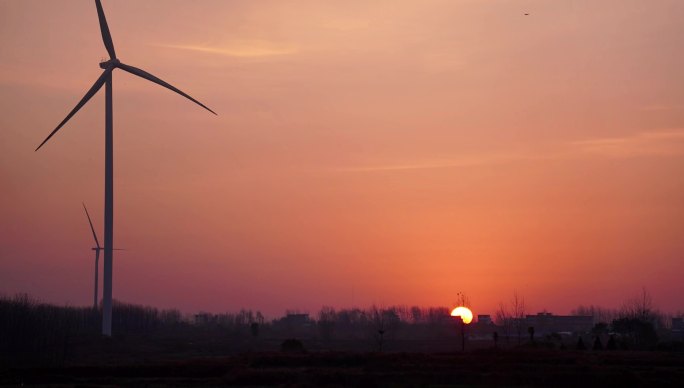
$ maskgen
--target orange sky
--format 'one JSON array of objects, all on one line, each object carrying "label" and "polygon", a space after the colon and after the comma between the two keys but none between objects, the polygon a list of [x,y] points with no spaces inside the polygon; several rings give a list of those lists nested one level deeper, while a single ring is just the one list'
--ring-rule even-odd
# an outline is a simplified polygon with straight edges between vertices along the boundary
[{"label": "orange sky", "polygon": [[[217,118],[175,94],[119,70],[114,77],[115,173],[115,243],[130,250],[115,256],[114,297],[123,301],[191,310],[230,311],[245,307],[259,309],[272,316],[291,308],[314,312],[323,304],[338,306],[381,304],[450,305],[460,290],[470,295],[475,313],[493,313],[500,300],[508,300],[516,289],[531,309],[565,313],[580,303],[616,306],[645,286],[662,310],[684,310],[684,173],[684,1],[455,1],[103,1],[119,58],[174,84],[220,113]],[[75,105],[101,72],[97,64],[105,55],[93,2],[84,0],[60,1],[0,0],[0,293],[26,292],[50,302],[86,305],[92,300],[92,241],[80,201],[86,201],[102,237],[104,122],[103,90],[39,152],[32,151]]]}]

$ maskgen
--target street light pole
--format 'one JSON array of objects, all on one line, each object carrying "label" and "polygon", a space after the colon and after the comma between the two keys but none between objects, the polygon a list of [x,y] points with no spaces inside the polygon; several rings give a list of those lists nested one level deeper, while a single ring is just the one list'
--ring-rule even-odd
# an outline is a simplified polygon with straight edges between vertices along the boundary
[{"label": "street light pole", "polygon": [[465,350],[465,322],[462,320],[460,320],[461,331],[462,347],[462,352],[466,351]]}]

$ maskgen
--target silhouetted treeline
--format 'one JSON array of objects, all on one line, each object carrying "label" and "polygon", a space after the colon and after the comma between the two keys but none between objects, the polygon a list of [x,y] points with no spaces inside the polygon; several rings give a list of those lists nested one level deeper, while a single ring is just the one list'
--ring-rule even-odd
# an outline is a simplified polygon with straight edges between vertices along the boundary
[{"label": "silhouetted treeline", "polygon": [[[106,354],[191,354],[216,355],[278,350],[286,339],[298,339],[309,350],[442,352],[460,349],[459,321],[451,316],[446,307],[398,306],[336,309],[327,305],[312,315],[289,311],[282,317],[268,320],[258,311],[243,309],[236,313],[182,315],[178,310],[165,310],[115,302],[113,310],[113,339],[101,337],[101,311],[86,307],[60,307],[42,303],[23,294],[12,297],[0,297],[0,364],[19,365],[23,363],[57,365],[70,361],[86,360]],[[575,314],[595,317],[593,330],[589,329],[571,332],[560,330],[552,332],[528,324],[534,315],[524,318],[522,303],[501,309],[495,320],[472,323],[465,331],[473,348],[513,347],[530,345],[561,349],[681,349],[682,334],[666,326],[666,316],[655,310],[646,291],[642,295],[627,302],[619,309],[611,310],[593,306],[576,308]],[[518,341],[507,341],[509,334]],[[517,335],[524,324],[524,333]]]},{"label": "silhouetted treeline", "polygon": [[0,297],[0,353],[5,361],[39,358],[48,361],[58,361],[64,359],[65,346],[71,336],[81,335],[85,333],[93,333],[99,320],[98,314],[91,309],[81,308],[66,308],[40,303],[27,295],[18,295],[12,298]]},{"label": "silhouetted treeline", "polygon": [[284,316],[267,322],[259,311],[254,313],[250,310],[242,310],[237,313],[216,314],[204,313],[197,314],[192,318],[196,327],[219,328],[228,333],[244,333],[256,338],[303,338],[321,341],[346,340],[364,341],[371,343],[387,339],[393,339],[400,335],[404,338],[437,338],[452,330],[448,327],[444,327],[445,323],[454,325],[447,308],[430,308],[395,306],[383,308],[374,306],[364,309],[359,308],[341,309],[325,306],[315,316],[288,310]]},{"label": "silhouetted treeline", "polygon": [[[25,294],[20,294],[13,297],[0,296],[0,360],[19,364],[23,361],[40,362],[49,364],[62,363],[68,356],[72,343],[100,337],[101,328],[101,310],[96,311],[91,307],[61,307],[43,303]],[[141,333],[187,325],[182,319],[179,310],[160,310],[153,308],[120,303],[115,301],[113,308],[113,328],[119,333]]]}]

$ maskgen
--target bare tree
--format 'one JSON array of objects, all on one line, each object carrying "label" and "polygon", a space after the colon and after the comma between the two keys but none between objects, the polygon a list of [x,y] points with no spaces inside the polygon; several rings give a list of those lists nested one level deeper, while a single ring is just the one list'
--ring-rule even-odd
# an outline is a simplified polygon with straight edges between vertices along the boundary
[{"label": "bare tree", "polygon": [[256,321],[259,325],[263,325],[265,319],[263,315],[260,311],[257,311],[256,314]]},{"label": "bare tree", "polygon": [[518,340],[518,344],[521,344],[522,338],[525,328],[525,317],[526,309],[525,302],[524,298],[518,295],[517,290],[513,295],[511,302],[511,314],[513,319],[515,330],[517,334]]},{"label": "bare tree", "polygon": [[416,324],[422,322],[423,320],[423,312],[421,308],[417,306],[414,306],[410,308],[411,319],[412,323]]},{"label": "bare tree", "polygon": [[383,309],[373,305],[370,309],[371,321],[376,334],[375,336],[378,346],[379,353],[382,352],[384,341],[384,336],[386,332],[386,326],[385,315]]},{"label": "bare tree", "polygon": [[470,308],[471,304],[470,299],[465,293],[461,292],[457,292],[457,295],[456,306],[461,306]]},{"label": "bare tree", "polygon": [[[464,307],[469,308],[471,304],[470,303],[470,298],[466,294],[462,292],[457,293],[456,307]],[[465,332],[466,324],[463,317],[460,317],[459,322],[461,338],[461,351],[465,351],[466,336]]]},{"label": "bare tree", "polygon": [[400,319],[396,307],[379,307],[374,305],[369,309],[370,321],[373,328],[379,351],[382,352],[384,343],[386,339],[393,339],[394,334],[399,329]]},{"label": "bare tree", "polygon": [[450,309],[443,307],[429,307],[427,310],[423,312],[423,316],[430,325],[437,325],[444,321],[444,319],[450,317]]},{"label": "bare tree", "polygon": [[496,322],[501,328],[504,336],[508,343],[510,336],[512,329],[512,320],[511,315],[508,309],[504,303],[500,301],[499,307],[495,314],[495,318]]},{"label": "bare tree", "polygon": [[526,329],[526,311],[525,300],[516,291],[507,305],[502,302],[499,303],[499,307],[496,312],[495,317],[497,324],[501,326],[504,335],[508,341],[512,332],[516,332],[518,339],[518,344],[520,344],[522,340],[522,336]]},{"label": "bare tree", "polygon": [[337,320],[337,314],[334,308],[327,306],[323,306],[318,314],[318,322],[317,322],[320,334],[323,340],[328,341],[332,339],[335,323]]},{"label": "bare tree", "polygon": [[606,308],[599,306],[591,305],[587,306],[581,305],[571,311],[571,315],[582,316],[593,316],[593,320],[594,324],[601,323],[609,323],[617,317],[618,313],[613,309]]},{"label": "bare tree", "polygon": [[620,315],[623,317],[634,318],[649,322],[654,320],[655,316],[654,306],[651,295],[644,286],[641,292],[625,301],[620,309]]}]

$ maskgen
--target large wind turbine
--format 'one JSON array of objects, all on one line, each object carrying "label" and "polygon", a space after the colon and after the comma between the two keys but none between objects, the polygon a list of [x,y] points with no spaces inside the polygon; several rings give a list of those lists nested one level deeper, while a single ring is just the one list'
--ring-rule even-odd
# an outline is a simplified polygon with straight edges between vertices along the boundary
[{"label": "large wind turbine", "polygon": [[105,47],[109,55],[110,59],[99,64],[104,71],[84,96],[67,116],[47,137],[36,149],[38,150],[81,108],[105,85],[105,180],[104,255],[103,304],[103,315],[102,334],[111,337],[112,307],[113,232],[113,117],[112,94],[112,73],[117,68],[155,83],[171,90],[181,95],[199,105],[214,114],[216,113],[195,99],[175,87],[147,72],[132,66],[122,63],[117,57],[101,3],[99,0],[95,0],[101,33]]},{"label": "large wind turbine", "polygon": [[[98,289],[99,261],[100,251],[104,249],[100,245],[91,219],[88,212],[87,208],[83,202],[83,206],[88,219],[89,224],[92,232],[95,243],[95,247],[91,248],[95,253],[95,260],[94,283],[94,290],[93,309],[97,311],[98,301]],[[124,250],[115,248],[112,250]]]}]

